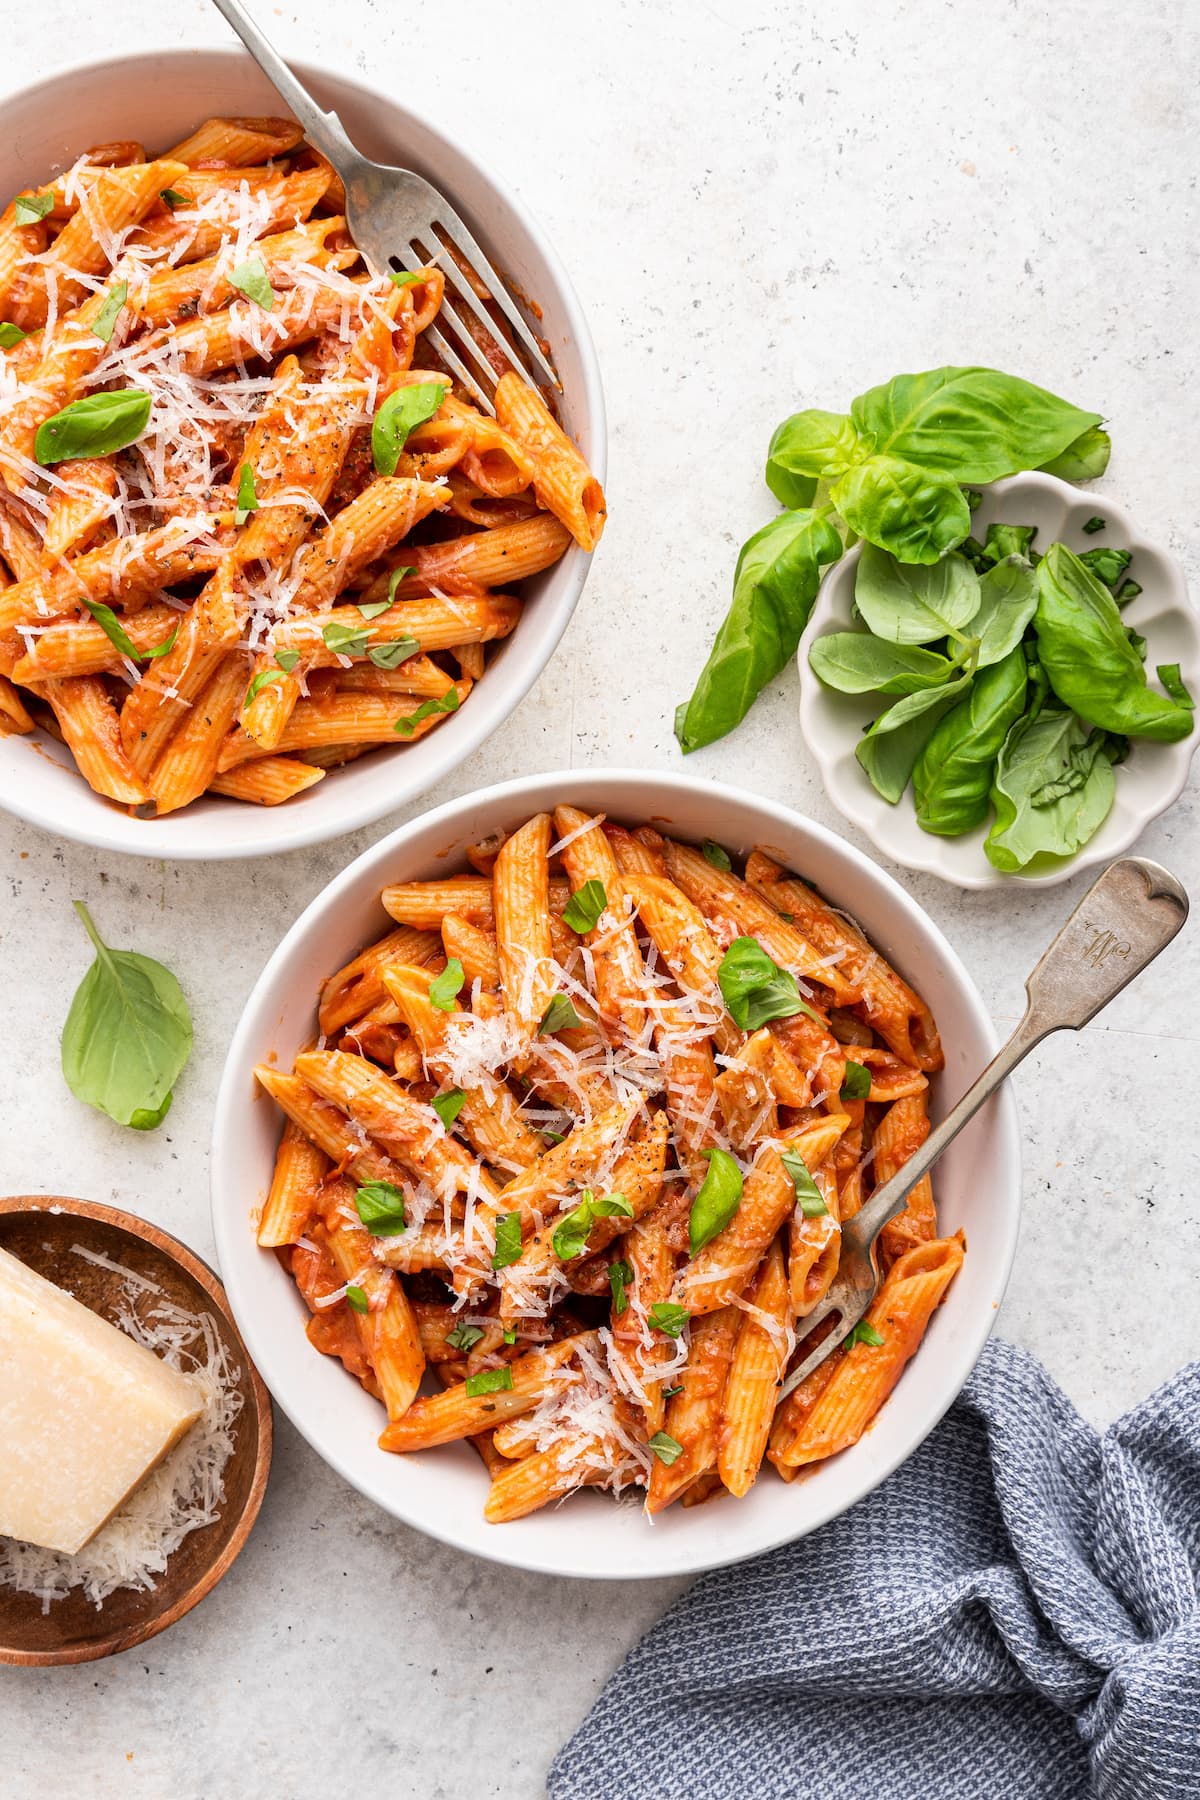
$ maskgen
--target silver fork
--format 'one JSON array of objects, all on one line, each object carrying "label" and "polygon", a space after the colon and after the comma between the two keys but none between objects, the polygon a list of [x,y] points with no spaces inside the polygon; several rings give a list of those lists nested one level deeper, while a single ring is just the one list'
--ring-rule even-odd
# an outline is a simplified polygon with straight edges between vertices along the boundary
[{"label": "silver fork", "polygon": [[[504,351],[529,383],[544,379],[560,387],[556,374],[507,288],[460,216],[431,184],[413,171],[375,163],[358,153],[336,114],[323,112],[237,0],[212,0],[290,108],[309,141],[324,154],[345,185],[347,225],[356,245],[376,276],[421,266],[445,247],[448,253],[441,264],[447,286],[440,315],[493,385],[497,377],[456,307],[465,304],[494,339],[497,327],[455,257],[457,251],[488,290],[539,374],[534,376],[505,345]],[[492,396],[435,324],[423,334],[449,369],[482,407],[494,415]]]},{"label": "silver fork", "polygon": [[1168,870],[1144,858],[1126,858],[1115,862],[1099,877],[1043,955],[1026,982],[1027,1009],[1014,1034],[914,1156],[842,1226],[839,1271],[824,1300],[800,1324],[805,1336],[828,1320],[829,1328],[819,1344],[793,1369],[781,1387],[779,1399],[787,1396],[835,1350],[868,1310],[880,1285],[874,1249],[880,1230],[903,1210],[910,1192],[1023,1058],[1050,1033],[1063,1028],[1080,1029],[1132,981],[1173,939],[1187,919],[1189,904],[1184,888]]}]

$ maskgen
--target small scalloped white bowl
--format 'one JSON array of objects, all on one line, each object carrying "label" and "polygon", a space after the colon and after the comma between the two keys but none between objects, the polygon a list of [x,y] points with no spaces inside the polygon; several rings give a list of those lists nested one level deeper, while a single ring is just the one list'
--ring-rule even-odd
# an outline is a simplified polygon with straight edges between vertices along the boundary
[{"label": "small scalloped white bowl", "polygon": [[[0,739],[0,806],[44,830],[105,850],[174,860],[251,858],[306,847],[368,824],[428,792],[502,725],[544,670],[568,624],[584,585],[590,558],[573,546],[558,564],[524,584],[525,611],[515,633],[497,647],[462,710],[413,745],[377,753],[335,771],[296,799],[270,809],[209,795],[163,819],[136,819],[90,789],[76,771],[69,753],[46,733]],[[501,270],[542,307],[542,325],[563,382],[562,417],[602,482],[606,474],[605,404],[598,365],[584,316],[556,252],[517,199],[452,138],[377,88],[303,64],[296,70],[324,105],[335,109],[365,154],[419,169],[451,197]],[[177,141],[207,115],[285,114],[286,106],[241,47],[225,50],[167,49],[69,68],[0,100],[0,197],[69,163],[88,145],[135,135],[154,150]]]},{"label": "small scalloped white bowl", "polygon": [[441,876],[463,864],[466,846],[564,801],[630,824],[646,821],[695,841],[711,835],[739,855],[762,843],[856,916],[881,951],[925,994],[939,1025],[948,1060],[933,1084],[932,1113],[940,1118],[990,1059],[996,1047],[994,1029],[972,980],[940,931],[899,885],[864,854],[819,825],[766,799],[693,777],[626,770],[561,771],[518,779],[462,797],[401,827],[355,860],[313,901],[288,932],[254,986],[232,1040],[216,1103],[212,1157],[213,1221],[222,1279],[247,1346],[275,1399],[313,1448],[353,1486],[399,1520],[471,1554],[547,1574],[614,1579],[682,1574],[734,1562],[803,1535],[844,1511],[886,1478],[928,1435],[956,1396],[986,1342],[1007,1283],[1017,1237],[1021,1182],[1017,1111],[1008,1089],[998,1095],[947,1152],[934,1177],[942,1229],[967,1232],[966,1261],[890,1400],[859,1444],[788,1485],[767,1468],[749,1496],[688,1509],[673,1507],[651,1523],[637,1503],[587,1492],[509,1525],[490,1525],[482,1517],[488,1479],[469,1445],[456,1444],[401,1458],[378,1449],[383,1410],[333,1361],[316,1353],[304,1338],[306,1307],[274,1255],[255,1246],[254,1219],[269,1189],[280,1128],[279,1114],[256,1086],[252,1068],[263,1060],[287,1067],[315,1030],[315,1000],[320,981],[391,926],[378,898],[385,883]]},{"label": "small scalloped white bowl", "polygon": [[[1099,831],[1074,857],[1056,860],[1028,875],[1007,875],[993,868],[983,849],[988,823],[956,839],[925,833],[917,823],[910,787],[894,807],[875,791],[854,755],[863,729],[889,703],[878,696],[847,696],[824,687],[808,665],[809,649],[817,637],[854,628],[854,585],[859,553],[856,548],[826,578],[799,647],[801,732],[834,806],[890,860],[964,888],[1055,885],[1128,850],[1146,826],[1180,796],[1199,737],[1196,733],[1172,745],[1136,740],[1127,761],[1117,768],[1113,809]],[[1107,495],[1081,490],[1051,475],[1028,472],[986,487],[971,528],[981,540],[990,522],[1037,525],[1036,549],[1060,540],[1075,550],[1109,545],[1133,551],[1130,573],[1144,591],[1122,611],[1122,618],[1148,639],[1147,667],[1178,662],[1190,692],[1200,694],[1200,626],[1178,561],[1143,535],[1124,509]],[[1081,528],[1093,515],[1106,519],[1106,530],[1089,537]]]}]

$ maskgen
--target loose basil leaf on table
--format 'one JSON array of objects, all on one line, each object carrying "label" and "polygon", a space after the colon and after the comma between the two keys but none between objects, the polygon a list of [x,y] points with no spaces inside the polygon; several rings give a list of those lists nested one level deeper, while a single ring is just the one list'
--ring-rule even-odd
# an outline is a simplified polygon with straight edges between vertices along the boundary
[{"label": "loose basil leaf on table", "polygon": [[809,649],[809,665],[825,685],[843,693],[858,694],[872,692],[894,695],[906,695],[943,684],[953,674],[955,665],[946,657],[925,649],[888,642],[864,632],[838,632],[816,638]]},{"label": "loose basil leaf on table", "polygon": [[987,483],[1058,458],[1101,423],[1100,415],[1083,411],[1028,381],[983,366],[948,366],[898,377],[855,398],[850,414],[859,432],[873,436],[876,453],[906,459],[930,471],[942,471],[957,482]]},{"label": "loose basil leaf on table", "polygon": [[976,667],[981,669],[1002,661],[1021,641],[1036,612],[1038,601],[1038,586],[1035,568],[1021,557],[1014,556],[997,563],[980,578],[980,607],[970,623],[971,634],[979,640],[975,656]]},{"label": "loose basil leaf on table", "polygon": [[810,510],[784,513],[752,536],[741,549],[734,575],[733,600],[690,700],[676,711],[675,734],[685,754],[714,741],[732,730],[744,717],[763,686],[779,674],[793,656],[811,612],[825,566],[839,560],[843,542],[831,522]]},{"label": "loose basil leaf on table", "polygon": [[1112,732],[1164,742],[1176,741],[1189,734],[1195,721],[1191,709],[1149,688],[1139,654],[1130,642],[1113,595],[1066,545],[1053,544],[1038,567],[1039,600],[1035,619],[1040,661],[1051,686],[1063,704],[1088,722]]},{"label": "loose basil leaf on table", "polygon": [[856,758],[878,792],[892,804],[897,803],[905,791],[917,758],[941,718],[970,686],[972,674],[966,671],[940,687],[911,695],[899,700],[875,721],[856,747]]},{"label": "loose basil leaf on table", "polygon": [[1098,426],[1092,426],[1085,431],[1059,455],[1039,465],[1041,470],[1072,482],[1089,481],[1103,475],[1107,468],[1111,452],[1111,440],[1108,433]]},{"label": "loose basil leaf on table", "polygon": [[935,835],[956,836],[972,829],[986,819],[995,764],[1009,730],[1025,709],[1028,666],[1019,642],[1001,661],[977,673],[968,694],[938,722],[917,760],[912,775],[917,822],[923,830]]},{"label": "loose basil leaf on table", "polygon": [[63,1031],[61,1045],[63,1074],[74,1096],[104,1112],[120,1124],[143,1130],[155,1129],[170,1108],[173,1085],[187,1062],[192,1046],[192,1027],[188,1006],[176,978],[163,965],[136,952],[112,950],[103,942],[83,902],[74,903],[96,951],[96,959],[76,991]]},{"label": "loose basil leaf on table", "polygon": [[1102,731],[1089,732],[1087,725],[1069,712],[1047,706],[1038,716],[1019,719],[1011,728],[999,755],[991,797],[996,816],[983,848],[994,867],[1008,874],[1020,871],[1041,855],[1070,856],[1087,843],[1107,818],[1116,791],[1112,764],[1122,754],[1123,744]]},{"label": "loose basil leaf on table", "polygon": [[831,488],[832,501],[849,527],[871,543],[891,552],[904,563],[933,564],[969,534],[970,509],[957,480],[894,455],[875,454],[850,467]]},{"label": "loose basil leaf on table", "polygon": [[932,643],[952,633],[966,631],[981,605],[981,581],[966,559],[954,553],[931,565],[903,563],[870,542],[862,546],[855,579],[855,606],[874,636],[896,644],[917,645]]},{"label": "loose basil leaf on table", "polygon": [[792,415],[777,428],[770,441],[765,473],[766,485],[784,507],[805,508],[812,505],[819,479],[842,472],[851,462],[859,445],[859,434],[852,419],[845,415],[813,408]]}]

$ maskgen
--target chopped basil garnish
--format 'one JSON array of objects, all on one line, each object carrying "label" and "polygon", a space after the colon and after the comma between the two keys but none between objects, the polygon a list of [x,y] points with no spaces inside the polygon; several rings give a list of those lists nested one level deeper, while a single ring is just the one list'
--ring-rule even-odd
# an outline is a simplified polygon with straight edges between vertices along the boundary
[{"label": "chopped basil garnish", "polygon": [[410,714],[396,721],[394,730],[404,736],[410,736],[417,725],[427,718],[440,713],[448,713],[456,711],[460,705],[458,691],[452,686],[439,700],[428,699],[423,702]]},{"label": "chopped basil garnish", "polygon": [[683,1454],[683,1446],[676,1440],[664,1431],[657,1431],[648,1441],[648,1447],[662,1464],[669,1467]]},{"label": "chopped basil garnish", "polygon": [[821,1193],[804,1161],[798,1154],[780,1151],[780,1159],[795,1188],[796,1199],[805,1218],[813,1218],[826,1215],[828,1210]]},{"label": "chopped basil garnish", "polygon": [[385,642],[369,648],[368,657],[375,666],[390,670],[394,669],[420,651],[420,643],[412,636],[405,636],[398,639]]},{"label": "chopped basil garnish", "polygon": [[552,1242],[555,1253],[562,1262],[581,1255],[586,1247],[591,1228],[597,1218],[618,1216],[633,1218],[633,1208],[624,1195],[617,1192],[605,1197],[596,1197],[590,1189],[586,1189],[578,1206],[567,1214],[553,1234]]},{"label": "chopped basil garnish", "polygon": [[322,630],[322,636],[327,648],[335,654],[351,657],[362,657],[366,652],[369,639],[369,631],[334,621],[325,625]]},{"label": "chopped basil garnish", "polygon": [[730,872],[732,868],[731,858],[726,850],[719,844],[711,839],[705,839],[701,846],[702,855],[710,865],[724,872]]},{"label": "chopped basil garnish", "polygon": [[363,618],[371,621],[389,608],[389,601],[385,599],[373,601],[358,601],[354,602]]},{"label": "chopped basil garnish", "polygon": [[874,1347],[881,1346],[884,1342],[883,1336],[867,1320],[863,1319],[858,1322],[847,1335],[843,1341],[843,1347],[849,1349],[859,1342]]},{"label": "chopped basil garnish", "polygon": [[627,1284],[632,1281],[633,1275],[632,1265],[626,1260],[622,1259],[611,1263],[608,1271],[612,1302],[612,1312],[614,1317],[621,1317],[628,1308]]},{"label": "chopped basil garnish", "polygon": [[434,415],[442,404],[446,393],[446,385],[430,383],[404,386],[394,390],[384,401],[375,416],[371,434],[372,455],[375,472],[386,477],[394,474],[403,448],[411,432]]},{"label": "chopped basil garnish", "polygon": [[400,583],[409,576],[419,573],[415,565],[411,565],[395,569],[389,575],[388,594],[388,602],[389,606],[394,603],[396,590]]},{"label": "chopped basil garnish", "polygon": [[450,1012],[454,1009],[454,1002],[465,982],[465,973],[462,962],[457,958],[452,958],[447,961],[445,969],[431,981],[429,989],[430,1004],[439,1010]]},{"label": "chopped basil garnish", "polygon": [[484,1337],[482,1328],[465,1323],[461,1323],[445,1334],[445,1343],[449,1346],[467,1353]]},{"label": "chopped basil garnish", "polygon": [[361,1286],[355,1285],[347,1285],[345,1292],[345,1298],[347,1303],[356,1313],[365,1314],[369,1312],[369,1302],[367,1294]]},{"label": "chopped basil garnish", "polygon": [[577,1028],[584,1024],[570,999],[563,994],[555,994],[549,1003],[538,1026],[538,1036],[554,1033],[567,1028]]},{"label": "chopped basil garnish", "polygon": [[39,222],[49,214],[54,204],[54,196],[52,190],[43,193],[35,194],[26,193],[17,196],[14,203],[15,213],[15,222],[19,225],[26,225]]},{"label": "chopped basil garnish", "polygon": [[514,1345],[517,1340],[517,1328],[513,1326],[504,1329],[502,1334],[503,1338],[503,1342],[507,1345]]},{"label": "chopped basil garnish", "polygon": [[673,1338],[679,1338],[691,1316],[688,1309],[671,1302],[658,1302],[651,1306],[648,1317],[653,1326]]},{"label": "chopped basil garnish", "polygon": [[404,1194],[391,1183],[381,1180],[367,1183],[357,1188],[355,1196],[356,1209],[361,1220],[371,1234],[378,1236],[394,1236],[404,1231],[406,1224]]},{"label": "chopped basil garnish", "polygon": [[681,1383],[662,1389],[664,1399],[669,1399],[681,1394],[684,1390]]},{"label": "chopped basil garnish", "polygon": [[789,1017],[802,1012],[813,1018],[818,1017],[800,996],[795,976],[775,963],[752,936],[742,936],[733,940],[718,969],[718,980],[727,1009],[740,1029],[752,1032],[774,1019]]},{"label": "chopped basil garnish", "polygon": [[465,1383],[465,1390],[468,1398],[474,1398],[502,1391],[510,1391],[513,1387],[512,1369],[505,1367],[487,1370],[468,1377]]},{"label": "chopped basil garnish", "polygon": [[743,1175],[735,1159],[724,1150],[714,1149],[707,1152],[709,1167],[703,1182],[692,1203],[689,1222],[690,1255],[694,1256],[730,1222],[740,1205],[743,1188]]},{"label": "chopped basil garnish", "polygon": [[447,1131],[457,1118],[465,1102],[466,1094],[461,1088],[453,1088],[445,1093],[437,1095],[431,1102],[433,1109],[437,1114]]},{"label": "chopped basil garnish", "polygon": [[564,1142],[565,1138],[564,1134],[559,1133],[549,1128],[541,1128],[541,1135],[549,1139],[551,1144],[556,1146]]},{"label": "chopped basil garnish", "polygon": [[239,264],[229,276],[229,284],[266,311],[273,310],[275,295],[261,256],[254,255]]},{"label": "chopped basil garnish", "polygon": [[869,1096],[871,1085],[871,1076],[868,1067],[848,1059],[845,1066],[845,1075],[840,1091],[840,1098],[844,1100],[864,1099]]},{"label": "chopped basil garnish", "polygon": [[162,643],[146,651],[140,651],[135,647],[113,610],[106,604],[84,596],[83,603],[93,618],[101,627],[109,639],[122,655],[138,661],[149,661],[165,655],[174,647],[180,629],[178,623]]},{"label": "chopped basil garnish", "polygon": [[83,457],[101,457],[126,448],[140,436],[150,418],[151,395],[143,390],[131,388],[95,393],[73,402],[43,422],[38,428],[35,439],[35,459],[43,466]]},{"label": "chopped basil garnish", "polygon": [[240,466],[236,500],[235,526],[240,527],[244,524],[251,513],[259,509],[254,471],[250,463],[245,463]]},{"label": "chopped basil garnish", "polygon": [[0,348],[9,349],[14,347],[25,339],[27,334],[13,323],[6,321],[0,321]]},{"label": "chopped basil garnish", "polygon": [[160,197],[172,211],[180,207],[186,207],[189,203],[187,196],[172,188],[160,190]]},{"label": "chopped basil garnish", "polygon": [[401,288],[421,282],[424,278],[421,273],[409,271],[389,271],[389,278],[392,283]]},{"label": "chopped basil garnish", "polygon": [[100,311],[90,327],[91,333],[106,344],[111,341],[116,321],[126,301],[128,294],[128,281],[120,281],[110,290]]},{"label": "chopped basil garnish", "polygon": [[495,1226],[495,1246],[492,1262],[493,1270],[498,1270],[518,1260],[522,1250],[521,1216],[518,1211],[498,1217]]},{"label": "chopped basil garnish", "polygon": [[249,707],[261,691],[269,685],[279,682],[282,674],[287,671],[267,668],[257,673],[249,683],[243,703],[243,710]]},{"label": "chopped basil garnish", "polygon": [[593,930],[608,903],[604,885],[600,880],[593,878],[588,880],[571,895],[562,915],[565,924],[579,936]]},{"label": "chopped basil garnish", "polygon": [[279,668],[286,673],[290,673],[296,666],[300,658],[300,653],[297,649],[280,649],[276,654],[275,660]]},{"label": "chopped basil garnish", "polygon": [[1106,521],[1103,517],[1096,515],[1088,519],[1081,528],[1084,534],[1092,535],[1104,530],[1106,526]]}]

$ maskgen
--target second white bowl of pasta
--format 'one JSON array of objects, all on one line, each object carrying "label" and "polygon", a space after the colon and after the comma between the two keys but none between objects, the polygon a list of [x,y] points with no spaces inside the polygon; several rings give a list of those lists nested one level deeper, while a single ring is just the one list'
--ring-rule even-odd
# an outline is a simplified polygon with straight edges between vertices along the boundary
[{"label": "second white bowl of pasta", "polygon": [[[603,520],[604,408],[588,327],[552,248],[515,199],[460,146],[382,92],[316,71],[300,71],[366,154],[423,170],[469,221],[487,252],[532,302],[562,382],[558,423],[512,370],[497,384],[494,421],[447,375],[425,333],[439,318],[444,251],[429,248],[422,268],[372,278],[346,233],[339,182],[286,118],[277,96],[244,52],[168,51],[65,71],[0,103],[0,788],[0,804],[40,826],[104,849],[175,859],[254,856],[309,845],[367,823],[425,793],[500,726],[543,670],[573,612]],[[483,359],[504,367],[499,325]]]},{"label": "second white bowl of pasta", "polygon": [[686,777],[597,770],[538,775],[461,798],[403,827],[348,866],[290,929],[251,994],[231,1047],[217,1102],[212,1165],[214,1224],[222,1274],[247,1344],[275,1397],[319,1454],[392,1515],[472,1553],[548,1573],[609,1578],[690,1572],[754,1554],[814,1529],[872,1489],[923,1440],[958,1392],[990,1332],[1014,1255],[1021,1183],[1015,1109],[1006,1092],[958,1140],[884,1242],[882,1287],[863,1332],[777,1413],[774,1391],[837,1264],[838,1222],[901,1163],[994,1053],[994,1031],[972,982],[939,930],[889,876],[832,833],[769,801]]}]

